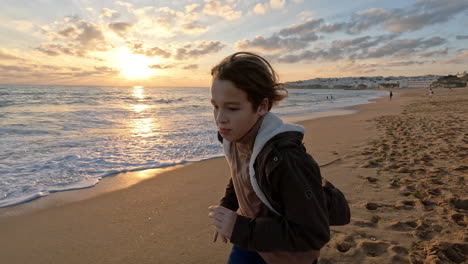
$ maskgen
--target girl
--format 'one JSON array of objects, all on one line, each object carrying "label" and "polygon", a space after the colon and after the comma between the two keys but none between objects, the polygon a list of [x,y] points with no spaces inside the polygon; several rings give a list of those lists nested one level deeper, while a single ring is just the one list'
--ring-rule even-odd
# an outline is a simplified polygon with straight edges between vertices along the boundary
[{"label": "girl", "polygon": [[327,207],[321,183],[321,177],[318,165],[306,151],[302,143],[304,128],[298,125],[284,123],[280,118],[270,112],[272,106],[287,96],[287,91],[277,81],[278,77],[272,67],[263,57],[247,52],[238,52],[226,58],[212,69],[211,102],[214,108],[214,116],[218,131],[218,137],[223,144],[225,156],[230,168],[231,176],[220,205],[209,207],[209,216],[216,228],[214,242],[220,237],[225,243],[229,241],[234,245],[227,263],[266,263],[271,264],[282,263],[315,264],[320,250],[330,239]]}]

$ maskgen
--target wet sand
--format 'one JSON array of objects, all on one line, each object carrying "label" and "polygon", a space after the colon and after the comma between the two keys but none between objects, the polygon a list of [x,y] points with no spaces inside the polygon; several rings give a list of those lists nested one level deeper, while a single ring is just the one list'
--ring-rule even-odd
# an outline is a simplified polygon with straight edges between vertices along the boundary
[{"label": "wet sand", "polygon": [[[332,228],[332,239],[322,251],[320,263],[411,263],[464,263],[468,251],[466,174],[467,164],[467,126],[468,88],[451,90],[435,89],[433,98],[429,99],[423,89],[394,90],[393,99],[383,98],[374,103],[351,108],[360,111],[356,114],[328,117],[301,122],[306,128],[305,144],[308,150],[322,167],[322,174],[346,194],[352,210],[352,223],[348,226]],[[207,216],[207,207],[219,202],[230,174],[223,157],[185,165],[165,171],[132,172],[109,179],[107,186],[112,186],[112,180],[120,179],[122,190],[102,185],[86,190],[55,194],[26,204],[0,209],[0,256],[3,263],[224,263],[230,250],[230,244],[212,243],[213,228]],[[74,195],[82,198],[71,201],[63,195]],[[136,182],[135,178],[146,178]]]}]

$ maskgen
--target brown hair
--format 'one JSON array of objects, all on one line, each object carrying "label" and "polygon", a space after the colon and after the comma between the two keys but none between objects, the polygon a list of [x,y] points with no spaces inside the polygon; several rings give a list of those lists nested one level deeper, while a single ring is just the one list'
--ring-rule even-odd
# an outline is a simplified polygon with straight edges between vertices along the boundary
[{"label": "brown hair", "polygon": [[211,75],[216,79],[230,81],[238,88],[246,92],[248,99],[252,104],[254,110],[256,110],[265,97],[269,100],[268,110],[272,109],[272,106],[287,97],[288,93],[281,83],[278,83],[278,76],[268,61],[258,55],[248,52],[237,52],[225,58],[217,65],[212,68]]}]

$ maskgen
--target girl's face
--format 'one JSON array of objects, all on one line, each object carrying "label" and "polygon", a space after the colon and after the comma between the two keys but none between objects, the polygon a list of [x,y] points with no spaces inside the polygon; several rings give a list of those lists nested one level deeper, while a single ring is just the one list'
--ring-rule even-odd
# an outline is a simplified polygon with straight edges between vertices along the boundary
[{"label": "girl's face", "polygon": [[251,103],[248,99],[246,92],[239,89],[230,81],[215,79],[213,79],[211,90],[211,102],[214,108],[214,116],[218,130],[222,137],[229,141],[234,142],[242,138],[253,126],[259,119],[261,117],[267,113],[268,99],[264,100],[257,110],[254,111]]}]

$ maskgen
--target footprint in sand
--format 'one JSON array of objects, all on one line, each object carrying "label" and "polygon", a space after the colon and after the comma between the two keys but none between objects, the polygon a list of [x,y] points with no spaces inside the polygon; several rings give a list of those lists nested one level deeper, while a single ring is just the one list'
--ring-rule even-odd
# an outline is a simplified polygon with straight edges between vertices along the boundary
[{"label": "footprint in sand", "polygon": [[391,263],[394,264],[405,264],[409,263],[408,256],[408,249],[405,248],[401,246],[396,245],[389,247],[390,252],[394,253],[392,254]]},{"label": "footprint in sand", "polygon": [[408,221],[402,222],[398,221],[396,222],[392,222],[388,227],[389,229],[402,232],[411,231],[418,227],[418,225],[417,221]]},{"label": "footprint in sand", "polygon": [[450,203],[457,209],[468,210],[468,198],[461,199],[457,198],[452,198],[451,200],[450,198]]},{"label": "footprint in sand", "polygon": [[399,209],[412,210],[416,204],[416,202],[412,200],[400,200],[395,203],[394,208]]},{"label": "footprint in sand", "polygon": [[467,218],[465,215],[458,213],[456,213],[451,215],[451,219],[456,223],[461,226],[467,227],[466,217]]},{"label": "footprint in sand", "polygon": [[385,242],[379,241],[363,241],[358,243],[357,248],[361,248],[363,252],[366,256],[375,257],[380,256],[386,253],[387,253],[387,249],[389,248],[390,244]]}]

